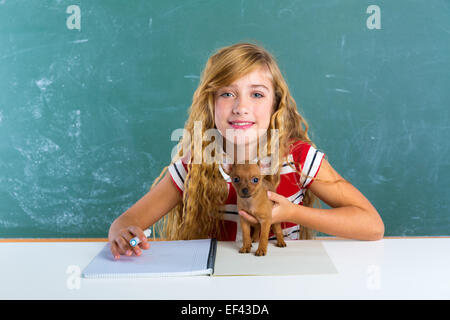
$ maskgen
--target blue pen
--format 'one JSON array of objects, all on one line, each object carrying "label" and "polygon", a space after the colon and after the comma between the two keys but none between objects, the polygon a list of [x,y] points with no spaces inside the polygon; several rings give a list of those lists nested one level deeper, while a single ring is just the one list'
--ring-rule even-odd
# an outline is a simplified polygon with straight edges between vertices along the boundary
[{"label": "blue pen", "polygon": [[[130,245],[133,247],[137,246],[141,241],[138,236],[135,237],[130,240]],[[151,230],[149,227],[148,229],[147,229],[143,231],[146,237],[149,237],[150,236],[152,231]]]}]

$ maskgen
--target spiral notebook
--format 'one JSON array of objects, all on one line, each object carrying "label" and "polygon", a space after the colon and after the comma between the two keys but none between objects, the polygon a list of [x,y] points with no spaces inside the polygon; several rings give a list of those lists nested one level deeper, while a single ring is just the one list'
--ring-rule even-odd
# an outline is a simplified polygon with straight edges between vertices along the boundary
[{"label": "spiral notebook", "polygon": [[109,243],[100,251],[83,271],[81,275],[85,278],[129,278],[183,276],[208,275],[213,274],[216,249],[217,243],[215,239],[202,239],[198,240],[160,241],[152,241],[150,250],[142,250],[141,256],[122,256],[116,261],[110,251],[110,247]]}]

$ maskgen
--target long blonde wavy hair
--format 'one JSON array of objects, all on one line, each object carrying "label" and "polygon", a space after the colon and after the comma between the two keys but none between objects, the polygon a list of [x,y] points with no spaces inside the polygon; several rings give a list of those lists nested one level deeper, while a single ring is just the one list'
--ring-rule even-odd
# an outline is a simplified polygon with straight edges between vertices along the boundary
[{"label": "long blonde wavy hair", "polygon": [[[270,73],[275,95],[273,112],[268,130],[277,129],[279,138],[279,152],[275,160],[277,167],[281,168],[283,162],[287,162],[289,147],[292,143],[300,140],[316,147],[308,135],[308,125],[305,119],[298,113],[296,103],[291,95],[287,84],[282,75],[274,57],[260,45],[249,43],[239,43],[218,49],[208,60],[200,78],[200,82],[193,96],[192,104],[189,109],[189,115],[184,128],[193,138],[194,134],[194,122],[201,121],[202,132],[215,127],[214,106],[216,92],[219,88],[230,85],[236,80],[260,67],[267,67]],[[166,214],[156,225],[158,234],[163,238],[169,240],[181,240],[205,238],[212,237],[221,238],[220,230],[222,222],[220,208],[226,201],[228,194],[227,184],[219,170],[219,163],[193,163],[194,152],[203,152],[208,145],[208,141],[203,141],[201,150],[195,150],[193,141],[184,136],[179,142],[179,152],[172,160],[172,164],[183,156],[183,146],[188,146],[190,153],[190,161],[188,165],[188,171],[184,184],[183,200]],[[319,208],[320,203],[315,195],[307,188],[303,201],[303,205],[313,207],[316,203]],[[300,239],[314,239],[315,231],[300,225]],[[280,180],[279,169],[270,179],[277,186]],[[168,167],[165,167],[152,185],[156,185],[166,172]],[[268,133],[268,150],[271,150],[271,137]],[[307,176],[293,167],[302,177]]]}]

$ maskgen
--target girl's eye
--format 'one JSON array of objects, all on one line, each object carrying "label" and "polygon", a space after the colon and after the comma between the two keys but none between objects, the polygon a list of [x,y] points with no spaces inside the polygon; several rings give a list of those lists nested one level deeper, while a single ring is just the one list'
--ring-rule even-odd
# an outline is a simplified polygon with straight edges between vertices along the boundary
[{"label": "girl's eye", "polygon": [[252,179],[253,184],[254,183],[258,183],[259,179],[255,177]]},{"label": "girl's eye", "polygon": [[[232,94],[228,92],[221,94],[222,97],[230,97]],[[230,96],[225,96],[228,95]]]},{"label": "girl's eye", "polygon": [[253,93],[256,95],[260,95],[258,96],[257,97],[257,98],[261,98],[264,97],[262,94],[258,93]]},{"label": "girl's eye", "polygon": [[234,177],[233,179],[234,183],[238,183],[240,181],[239,177]]}]

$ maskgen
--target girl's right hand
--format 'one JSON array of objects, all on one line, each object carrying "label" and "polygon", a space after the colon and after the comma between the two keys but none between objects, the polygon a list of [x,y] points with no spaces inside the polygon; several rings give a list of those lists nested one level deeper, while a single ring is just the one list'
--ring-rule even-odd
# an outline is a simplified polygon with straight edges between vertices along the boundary
[{"label": "girl's right hand", "polygon": [[[136,226],[129,226],[129,227],[118,229],[120,230],[110,232],[109,236],[110,248],[111,252],[115,259],[119,259],[121,255],[125,255],[130,256],[134,253],[137,257],[142,253],[141,249],[147,250],[150,246],[149,241],[148,243],[147,238],[142,229]],[[136,247],[132,247],[128,241],[137,236],[141,241]]]}]

